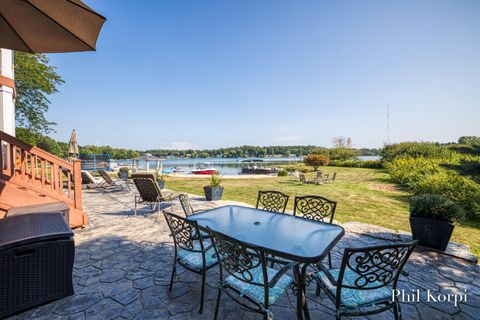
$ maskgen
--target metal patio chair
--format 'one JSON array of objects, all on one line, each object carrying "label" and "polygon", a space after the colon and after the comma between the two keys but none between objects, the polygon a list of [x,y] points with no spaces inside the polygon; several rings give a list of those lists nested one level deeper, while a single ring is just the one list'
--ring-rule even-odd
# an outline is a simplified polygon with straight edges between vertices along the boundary
[{"label": "metal patio chair", "polygon": [[[98,172],[104,181],[97,185],[97,188],[110,189],[120,189],[125,190],[124,185],[119,184],[111,178],[109,174],[104,170],[98,170]],[[129,188],[129,187],[127,183],[124,184]]]},{"label": "metal patio chair", "polygon": [[202,275],[201,299],[199,313],[203,313],[205,282],[206,272],[218,263],[218,259],[212,244],[206,241],[204,243],[200,230],[196,221],[190,221],[177,215],[163,211],[164,215],[172,235],[174,242],[174,259],[169,290],[172,291],[173,282],[176,272],[176,264],[178,263],[186,269],[190,271]]},{"label": "metal patio chair", "polygon": [[318,295],[321,287],[336,306],[336,319],[340,320],[342,316],[359,316],[375,314],[392,309],[396,320],[401,318],[400,306],[397,301],[393,301],[392,290],[396,290],[399,274],[409,275],[402,270],[417,243],[413,242],[364,248],[345,248],[342,263],[340,269],[327,270],[321,263],[316,266],[321,270],[312,275],[318,284],[317,291]]},{"label": "metal patio chair", "polygon": [[140,203],[145,203],[150,204],[151,210],[158,208],[158,211],[160,211],[160,206],[161,202],[169,201],[173,208],[173,200],[177,198],[180,195],[172,192],[165,192],[161,191],[156,181],[150,178],[141,177],[133,176],[133,181],[140,195],[135,195],[135,216],[137,212],[137,205]]},{"label": "metal patio chair", "polygon": [[266,211],[284,213],[288,202],[289,197],[290,196],[278,191],[259,191],[256,205],[256,209],[264,210]]},{"label": "metal patio chair", "polygon": [[[297,263],[295,262],[288,262],[277,260],[274,262],[284,266],[279,270],[267,267],[267,261],[272,259],[267,257],[264,248],[254,246],[217,232],[213,231],[207,227],[220,263],[220,285],[218,291],[217,300],[214,319],[217,319],[222,292],[244,307],[254,312],[262,314],[264,319],[269,319],[271,312],[269,309],[281,295],[287,291],[295,280],[285,273]],[[228,276],[224,278],[224,271]]]},{"label": "metal patio chair", "polygon": [[189,197],[187,194],[180,194],[178,198],[184,212],[185,216],[189,216],[196,213],[201,212],[201,210],[194,210]]},{"label": "metal patio chair", "polygon": [[[323,222],[332,223],[335,212],[336,206],[336,202],[320,196],[311,195],[309,196],[296,196],[294,204],[294,216],[300,216],[304,218]],[[328,256],[328,260],[329,268],[332,268],[331,258],[331,254],[329,251]]]},{"label": "metal patio chair", "polygon": [[[180,194],[178,198],[183,210],[186,217],[200,212],[203,210],[194,210],[192,205],[190,199],[187,194]],[[208,232],[201,230],[200,231],[200,232],[203,238],[209,238],[209,236]]]}]

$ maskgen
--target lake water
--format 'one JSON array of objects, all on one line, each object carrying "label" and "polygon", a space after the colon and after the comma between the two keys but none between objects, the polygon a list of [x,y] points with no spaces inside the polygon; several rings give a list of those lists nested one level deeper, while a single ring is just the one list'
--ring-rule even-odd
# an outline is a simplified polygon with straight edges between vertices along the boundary
[{"label": "lake water", "polygon": [[[275,167],[276,165],[295,164],[303,161],[303,158],[262,158],[263,162],[251,163],[253,162],[247,163],[241,161],[253,158],[190,158],[188,159],[167,159],[163,161],[163,168],[165,172],[174,167],[182,171],[178,173],[186,174],[190,173],[198,164],[208,162],[219,171],[220,175],[238,175],[243,167],[248,167],[254,165],[258,167]],[[131,160],[114,160],[120,166],[131,166]],[[377,160],[381,157],[369,156],[359,157],[359,159],[363,161],[368,160]],[[138,165],[140,169],[146,169],[145,161],[139,161]],[[155,169],[155,162],[149,161],[149,169]]]}]

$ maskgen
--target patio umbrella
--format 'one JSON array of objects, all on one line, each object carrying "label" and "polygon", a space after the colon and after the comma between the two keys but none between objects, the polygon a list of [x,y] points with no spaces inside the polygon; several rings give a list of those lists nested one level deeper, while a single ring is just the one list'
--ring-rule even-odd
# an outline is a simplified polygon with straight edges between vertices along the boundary
[{"label": "patio umbrella", "polygon": [[77,138],[77,135],[75,129],[72,132],[69,142],[69,150],[68,152],[71,158],[77,158],[79,153]]},{"label": "patio umbrella", "polygon": [[33,53],[44,53],[63,52],[86,51],[95,50],[96,42],[101,28],[106,19],[79,0],[1,0],[0,13],[0,48],[4,48]]}]

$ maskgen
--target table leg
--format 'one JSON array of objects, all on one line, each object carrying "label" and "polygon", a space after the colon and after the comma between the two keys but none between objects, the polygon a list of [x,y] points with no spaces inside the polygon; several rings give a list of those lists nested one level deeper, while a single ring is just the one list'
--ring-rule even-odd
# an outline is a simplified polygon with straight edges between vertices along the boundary
[{"label": "table leg", "polygon": [[308,264],[304,264],[300,271],[300,266],[296,265],[294,268],[294,275],[297,282],[298,289],[297,290],[297,319],[303,320],[305,316],[305,320],[309,320],[310,318],[308,308],[306,301],[306,291],[305,287],[306,275]]}]

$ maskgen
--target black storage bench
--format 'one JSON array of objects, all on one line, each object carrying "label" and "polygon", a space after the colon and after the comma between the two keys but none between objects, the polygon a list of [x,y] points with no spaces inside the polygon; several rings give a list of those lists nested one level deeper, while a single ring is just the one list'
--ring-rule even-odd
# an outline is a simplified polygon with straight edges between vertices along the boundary
[{"label": "black storage bench", "polygon": [[0,318],[2,318],[45,303],[68,296],[73,294],[72,275],[75,249],[73,237],[73,233],[60,212],[52,213],[36,213],[7,217],[0,221]]}]

